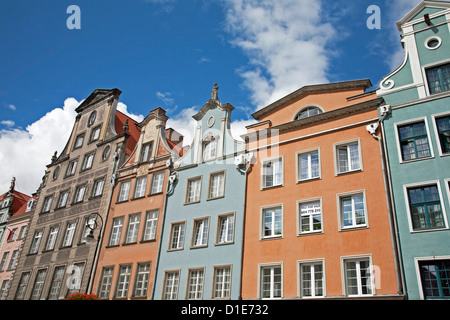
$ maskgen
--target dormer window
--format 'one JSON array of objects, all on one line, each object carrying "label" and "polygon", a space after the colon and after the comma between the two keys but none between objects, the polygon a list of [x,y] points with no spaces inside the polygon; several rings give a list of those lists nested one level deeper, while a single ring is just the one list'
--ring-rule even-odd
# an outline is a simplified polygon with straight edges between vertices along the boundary
[{"label": "dormer window", "polygon": [[307,106],[299,111],[295,117],[294,121],[295,120],[298,120],[306,118],[323,113],[323,111],[320,107],[316,106]]},{"label": "dormer window", "polygon": [[217,139],[211,136],[209,136],[204,139],[203,146],[203,161],[207,161],[215,159],[217,155]]}]

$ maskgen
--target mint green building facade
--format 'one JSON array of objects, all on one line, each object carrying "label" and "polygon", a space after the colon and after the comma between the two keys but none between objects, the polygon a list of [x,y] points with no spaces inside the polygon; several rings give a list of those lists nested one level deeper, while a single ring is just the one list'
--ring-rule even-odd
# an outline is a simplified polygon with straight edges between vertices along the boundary
[{"label": "mint green building facade", "polygon": [[402,264],[404,289],[408,299],[414,300],[425,299],[450,299],[450,231],[449,227],[450,201],[450,1],[423,1],[397,23],[405,53],[405,57],[401,66],[382,79],[377,95],[385,99],[386,104],[380,108],[380,121],[384,139],[393,206],[395,211],[397,232]]},{"label": "mint green building facade", "polygon": [[192,144],[183,156],[168,163],[171,172],[169,181],[157,270],[154,285],[153,300],[181,300],[238,299],[240,295],[246,174],[249,165],[244,154],[245,143],[234,139],[230,131],[230,119],[233,106],[219,102],[217,95],[217,87],[212,90],[212,97],[193,118],[197,121]]}]

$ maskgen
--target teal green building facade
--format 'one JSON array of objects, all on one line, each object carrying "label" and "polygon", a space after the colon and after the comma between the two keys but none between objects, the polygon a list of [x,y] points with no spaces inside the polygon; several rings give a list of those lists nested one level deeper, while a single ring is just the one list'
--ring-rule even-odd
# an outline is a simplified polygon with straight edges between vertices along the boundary
[{"label": "teal green building facade", "polygon": [[249,165],[244,154],[246,143],[233,139],[230,130],[230,119],[233,105],[220,103],[217,96],[217,86],[212,90],[212,97],[193,118],[197,121],[192,144],[183,156],[168,163],[170,174],[159,255],[153,294],[153,299],[171,300],[176,299],[181,300],[238,299],[240,295],[246,174]]},{"label": "teal green building facade", "polygon": [[423,1],[397,23],[405,53],[404,60],[400,67],[382,79],[377,95],[385,99],[386,104],[380,107],[380,120],[385,146],[393,207],[395,211],[397,233],[403,272],[403,283],[407,299],[413,300],[428,299],[450,299],[450,234],[449,225],[450,203],[450,1]]}]

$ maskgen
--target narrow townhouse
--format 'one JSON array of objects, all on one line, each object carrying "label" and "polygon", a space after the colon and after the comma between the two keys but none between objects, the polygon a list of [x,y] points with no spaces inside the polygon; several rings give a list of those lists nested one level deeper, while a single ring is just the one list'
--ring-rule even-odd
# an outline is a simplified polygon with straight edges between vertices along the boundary
[{"label": "narrow townhouse", "polygon": [[410,300],[429,299],[450,299],[450,236],[449,223],[450,203],[450,1],[423,1],[396,23],[401,35],[401,40],[404,51],[404,62],[382,80],[377,94],[387,102],[380,109],[380,118],[387,156],[390,181],[398,228],[404,278],[407,296]]},{"label": "narrow townhouse", "polygon": [[218,100],[217,84],[212,91],[212,97],[193,118],[197,121],[193,140],[189,148],[181,158],[173,159],[173,163],[169,163],[170,174],[163,228],[153,296],[154,300],[193,299],[238,299],[240,292],[245,190],[245,177],[248,164],[244,156],[245,145],[243,141],[235,141],[230,132],[230,123],[231,113],[234,108],[230,103],[223,104]]},{"label": "narrow townhouse", "polygon": [[86,292],[90,283],[94,257],[98,246],[87,243],[85,238],[93,228],[96,236],[102,233],[102,228],[95,228],[101,219],[105,219],[110,204],[112,191],[111,180],[115,170],[119,167],[134,148],[140,131],[135,121],[116,109],[121,91],[117,89],[97,89],[76,108],[77,116],[70,136],[65,147],[59,155],[55,154],[48,165],[36,195],[36,201],[33,205],[29,227],[11,284],[7,300],[50,300],[63,299],[69,294],[81,291]]},{"label": "narrow townhouse", "polygon": [[393,299],[402,298],[392,220],[388,199],[388,187],[383,175],[384,167],[379,129],[377,107],[384,102],[372,91],[367,91],[372,85],[368,79],[351,81],[305,86],[254,113],[253,117],[259,122],[247,127],[246,139],[248,152],[253,154],[256,162],[247,176],[247,181],[242,282],[242,299],[335,299],[346,298]]},{"label": "narrow townhouse", "polygon": [[157,260],[164,211],[165,197],[168,181],[168,170],[166,164],[172,156],[172,151],[182,155],[182,144],[183,136],[171,128],[166,129],[166,122],[168,118],[165,114],[165,110],[158,108],[151,111],[143,121],[138,124],[140,131],[140,136],[135,148],[131,154],[117,172],[117,180],[115,184],[108,216],[105,222],[106,227],[103,237],[94,239],[101,242],[101,247],[96,268],[92,292],[102,299],[150,299]]}]

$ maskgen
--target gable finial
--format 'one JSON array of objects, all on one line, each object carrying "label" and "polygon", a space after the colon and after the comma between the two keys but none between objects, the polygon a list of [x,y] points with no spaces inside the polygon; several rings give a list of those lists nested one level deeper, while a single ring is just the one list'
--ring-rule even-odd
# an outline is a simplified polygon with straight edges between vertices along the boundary
[{"label": "gable finial", "polygon": [[218,91],[219,87],[218,87],[217,83],[214,83],[214,86],[212,90],[211,91],[212,100],[217,101],[218,101]]}]

